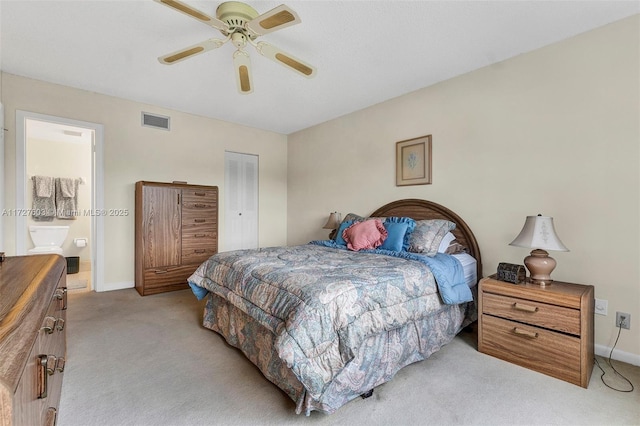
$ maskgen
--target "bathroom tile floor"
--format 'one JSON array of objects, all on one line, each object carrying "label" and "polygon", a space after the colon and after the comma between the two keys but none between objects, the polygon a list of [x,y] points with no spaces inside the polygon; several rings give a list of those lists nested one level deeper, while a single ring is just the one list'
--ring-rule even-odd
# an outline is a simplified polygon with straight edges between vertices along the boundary
[{"label": "bathroom tile floor", "polygon": [[87,291],[91,291],[91,275],[90,262],[80,262],[79,272],[74,274],[67,274],[66,280],[67,282],[67,290],[77,292]]}]

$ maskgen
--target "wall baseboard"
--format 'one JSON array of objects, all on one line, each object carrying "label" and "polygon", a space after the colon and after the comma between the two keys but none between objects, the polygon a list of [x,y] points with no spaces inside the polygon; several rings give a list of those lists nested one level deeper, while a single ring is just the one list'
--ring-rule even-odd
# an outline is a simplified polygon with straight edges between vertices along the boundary
[{"label": "wall baseboard", "polygon": [[106,283],[103,285],[103,289],[100,290],[100,292],[106,291],[121,290],[121,289],[134,288],[136,284],[132,281],[125,281],[127,282]]},{"label": "wall baseboard", "polygon": [[[610,358],[636,366],[640,366],[640,355],[635,354],[622,351],[615,349],[612,354]],[[596,355],[608,358],[611,352],[611,348],[603,345],[595,344],[594,349]]]}]

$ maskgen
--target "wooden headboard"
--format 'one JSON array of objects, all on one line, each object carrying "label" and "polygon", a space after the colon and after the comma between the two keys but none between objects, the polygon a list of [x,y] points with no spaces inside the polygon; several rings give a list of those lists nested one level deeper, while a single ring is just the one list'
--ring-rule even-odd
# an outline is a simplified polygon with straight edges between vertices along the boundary
[{"label": "wooden headboard", "polygon": [[451,210],[441,205],[430,201],[418,199],[404,199],[389,203],[375,210],[370,216],[373,217],[386,217],[390,216],[403,217],[410,217],[415,220],[434,219],[445,219],[456,223],[456,228],[451,232],[455,235],[458,242],[468,248],[469,254],[475,258],[477,262],[477,276],[478,280],[482,278],[482,267],[481,256],[478,244],[472,231],[463,219]]}]

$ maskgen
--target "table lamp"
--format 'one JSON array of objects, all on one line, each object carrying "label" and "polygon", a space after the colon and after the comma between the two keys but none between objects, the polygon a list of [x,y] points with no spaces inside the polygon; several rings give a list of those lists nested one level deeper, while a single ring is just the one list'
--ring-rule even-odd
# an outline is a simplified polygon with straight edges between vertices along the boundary
[{"label": "table lamp", "polygon": [[332,229],[332,230],[329,235],[329,238],[332,239],[340,225],[341,221],[341,214],[337,212],[332,212],[329,217],[326,223],[323,227],[323,229]]},{"label": "table lamp", "polygon": [[529,256],[524,259],[524,264],[530,273],[530,277],[532,282],[542,286],[549,284],[553,281],[550,276],[551,272],[555,269],[557,263],[553,258],[549,256],[547,250],[560,251],[569,251],[560,240],[555,231],[552,217],[539,215],[535,216],[527,216],[525,223],[520,233],[509,245],[521,247],[533,248]]}]

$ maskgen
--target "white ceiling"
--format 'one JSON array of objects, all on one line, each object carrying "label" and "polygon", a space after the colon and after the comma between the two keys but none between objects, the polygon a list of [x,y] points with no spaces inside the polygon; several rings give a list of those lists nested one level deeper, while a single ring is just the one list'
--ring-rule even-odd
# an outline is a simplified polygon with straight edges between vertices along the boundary
[{"label": "white ceiling", "polygon": [[[0,0],[0,67],[6,72],[285,134],[291,133],[575,35],[640,12],[640,1],[344,1],[247,1],[261,14],[284,2],[298,13],[303,23],[264,36],[260,38],[316,66],[319,74],[313,79],[306,79],[248,49],[252,59],[254,93],[247,95],[238,94],[233,73],[231,44],[170,66],[159,64],[157,57],[212,37],[219,37],[220,33],[208,26],[151,0],[63,1]],[[183,0],[190,5],[214,17],[218,2]]]}]

